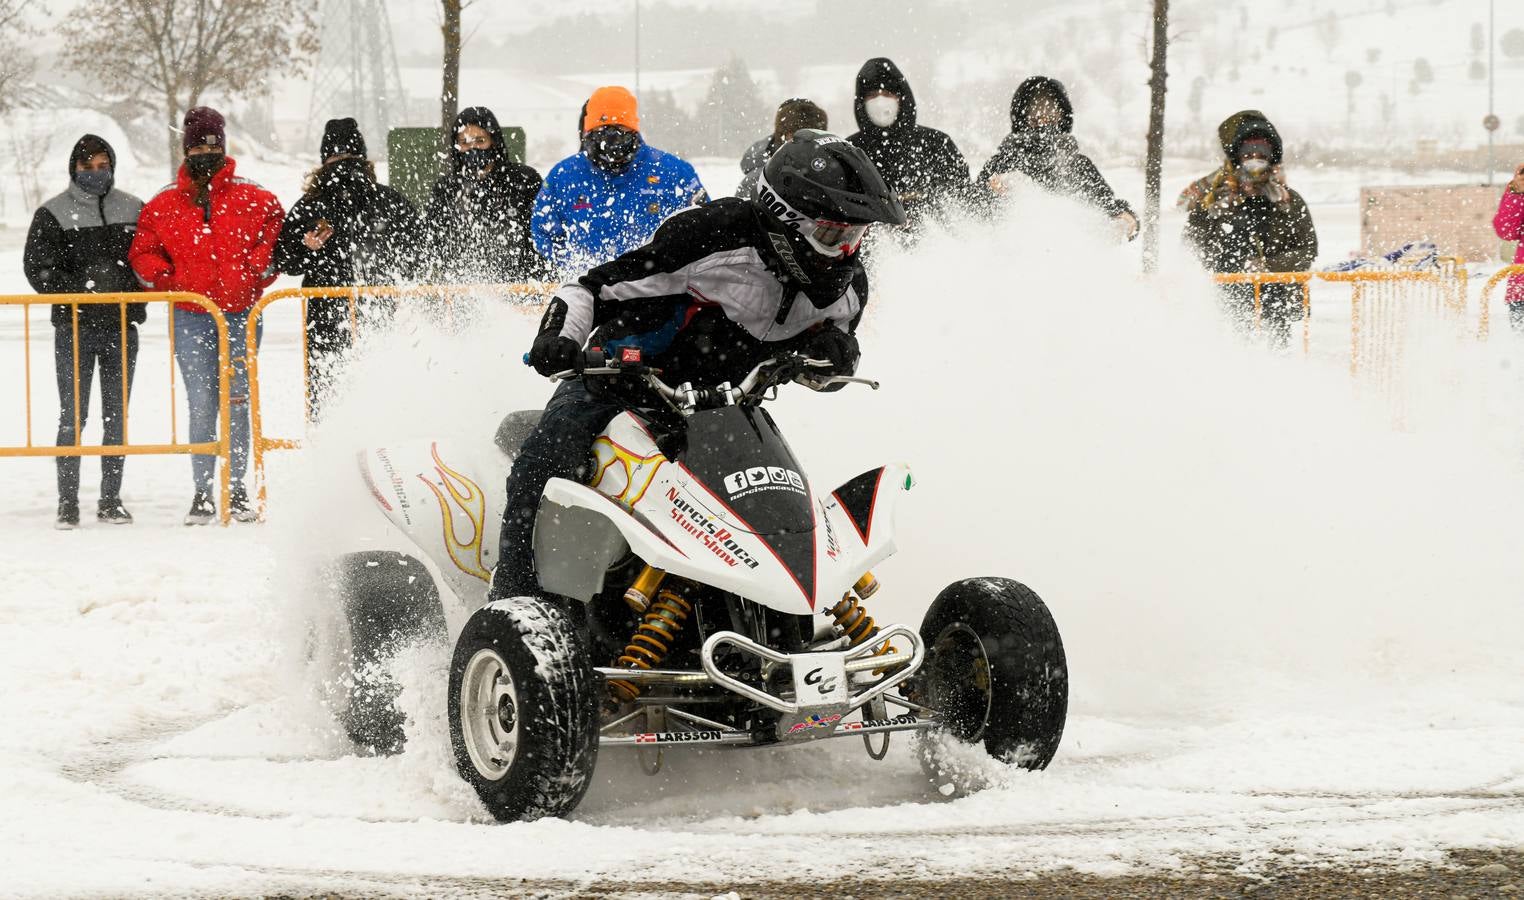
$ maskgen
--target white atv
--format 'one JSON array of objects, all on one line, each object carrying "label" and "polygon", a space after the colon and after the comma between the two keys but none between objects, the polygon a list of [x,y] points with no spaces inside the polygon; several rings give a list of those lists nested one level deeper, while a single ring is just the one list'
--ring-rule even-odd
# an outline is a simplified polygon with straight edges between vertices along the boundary
[{"label": "white atv", "polygon": [[[534,555],[543,594],[485,602],[510,462],[540,414],[513,413],[502,423],[494,447],[471,452],[430,442],[368,450],[361,457],[365,477],[381,509],[429,559],[452,592],[474,609],[456,638],[448,692],[448,718],[458,769],[494,816],[504,821],[568,815],[585,795],[599,749],[638,751],[648,772],[659,768],[666,748],[766,746],[838,737],[861,736],[870,755],[882,759],[893,732],[942,732],[1028,769],[1045,768],[1057,750],[1066,718],[1068,683],[1064,650],[1052,616],[1036,593],[1002,577],[954,582],[934,599],[919,629],[876,623],[862,605],[880,588],[870,569],[895,551],[892,510],[913,479],[902,464],[872,469],[826,493],[813,487],[762,404],[788,381],[819,389],[870,380],[810,375],[821,363],[790,354],[761,362],[740,385],[670,386],[633,355],[619,363],[596,357],[579,376],[647,390],[663,407],[651,414],[619,413],[590,448],[596,464],[588,484],[553,478],[543,492],[534,531]],[[400,749],[402,720],[384,662],[403,642],[446,632],[437,586],[423,562],[402,554],[368,552],[348,556],[342,563],[349,631],[346,723],[355,742],[383,752]],[[921,741],[921,761],[935,774],[946,740]]]}]

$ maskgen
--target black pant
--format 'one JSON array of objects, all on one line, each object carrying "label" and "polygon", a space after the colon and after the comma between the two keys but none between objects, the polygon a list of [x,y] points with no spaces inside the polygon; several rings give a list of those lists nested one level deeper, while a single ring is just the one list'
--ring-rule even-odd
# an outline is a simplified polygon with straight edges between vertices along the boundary
[{"label": "black pant", "polygon": [[541,495],[549,479],[559,477],[585,482],[593,441],[625,406],[619,402],[591,396],[580,379],[561,383],[551,398],[538,425],[522,445],[507,482],[507,495],[500,538],[499,557],[493,576],[491,596],[497,598],[540,593],[534,570],[533,529]]},{"label": "black pant", "polygon": [[[345,354],[353,344],[354,338],[348,298],[310,298],[307,302],[305,327],[308,352],[308,388],[309,408],[314,419],[318,417],[323,402],[331,397],[335,379]],[[395,308],[395,301],[390,298],[359,298],[356,302],[356,319],[362,327],[380,325],[390,318]]]},{"label": "black pant", "polygon": [[[1260,286],[1260,303],[1259,324],[1272,347],[1282,349],[1290,346],[1293,324],[1303,319],[1303,286],[1296,284],[1271,283]],[[1250,284],[1225,284],[1220,287],[1222,301],[1227,312],[1237,328],[1247,334],[1253,334],[1255,330],[1254,286]]]},{"label": "black pant", "polygon": [[1524,301],[1507,303],[1510,323],[1515,332],[1520,333],[1524,333]]},{"label": "black pant", "polygon": [[[78,421],[82,431],[86,421],[94,371],[98,365],[100,372],[104,446],[123,444],[125,407],[122,377],[122,333],[118,324],[107,326],[79,326],[78,385]],[[55,367],[60,399],[60,414],[57,442],[59,446],[75,445],[79,440],[75,430],[74,339],[72,323],[55,327]],[[80,478],[80,457],[57,457],[58,489],[60,500],[77,502]],[[125,458],[121,456],[102,456],[101,501],[117,500],[120,495]],[[126,325],[126,367],[128,392],[134,375],[138,343],[136,326]]]}]

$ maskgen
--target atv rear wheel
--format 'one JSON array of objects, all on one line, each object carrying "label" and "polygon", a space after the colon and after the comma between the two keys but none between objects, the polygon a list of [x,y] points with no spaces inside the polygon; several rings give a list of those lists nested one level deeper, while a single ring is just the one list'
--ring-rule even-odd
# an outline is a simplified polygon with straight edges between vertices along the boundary
[{"label": "atv rear wheel", "polygon": [[945,740],[950,737],[967,744],[982,744],[989,756],[1030,770],[1046,768],[1060,744],[1067,713],[1068,685],[1066,660],[1060,636],[1049,610],[1037,594],[1015,580],[981,577],[956,582],[940,592],[925,616],[920,631],[929,655],[915,683],[918,700],[943,715],[942,734],[931,733],[921,743],[921,762],[934,781],[945,776]]},{"label": "atv rear wheel", "polygon": [[447,629],[437,587],[421,560],[391,551],[364,551],[344,555],[339,561],[335,575],[342,603],[344,634],[339,636],[340,678],[346,692],[338,715],[350,739],[362,751],[383,754],[400,753],[404,743],[404,716],[395,703],[400,688],[389,668],[398,651],[411,644],[426,640],[445,640]]},{"label": "atv rear wheel", "polygon": [[473,614],[457,642],[450,670],[448,712],[451,737],[458,770],[496,819],[506,822],[567,815],[577,806],[589,786],[596,757],[598,737],[598,690],[583,630],[565,606],[532,596],[493,601]]}]

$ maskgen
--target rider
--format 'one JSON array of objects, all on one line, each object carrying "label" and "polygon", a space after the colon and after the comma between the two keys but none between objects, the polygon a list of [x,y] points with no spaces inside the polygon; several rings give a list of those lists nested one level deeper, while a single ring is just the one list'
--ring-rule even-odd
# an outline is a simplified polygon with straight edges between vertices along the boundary
[{"label": "rider", "polygon": [[[860,356],[854,332],[868,299],[867,278],[857,251],[870,223],[904,224],[905,212],[865,153],[833,134],[802,128],[770,158],[759,181],[756,200],[727,198],[681,211],[666,220],[647,244],[594,268],[575,282],[564,285],[549,303],[528,360],[543,376],[581,368],[584,344],[609,351],[639,349],[642,363],[659,369],[668,383],[738,383],[758,362],[779,351],[793,351],[832,363],[822,374],[852,374]],[[543,488],[552,477],[586,480],[585,464],[594,439],[621,410],[639,405],[573,377],[556,388],[535,431],[524,442],[508,480],[499,558],[492,584],[493,598],[539,593],[531,549],[534,520]]]}]

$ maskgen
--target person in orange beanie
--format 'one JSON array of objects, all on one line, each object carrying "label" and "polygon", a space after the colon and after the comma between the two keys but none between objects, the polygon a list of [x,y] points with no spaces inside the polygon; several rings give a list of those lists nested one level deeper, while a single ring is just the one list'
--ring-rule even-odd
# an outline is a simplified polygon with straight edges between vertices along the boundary
[{"label": "person in orange beanie", "polygon": [[549,173],[535,203],[532,224],[534,245],[560,271],[584,270],[644,244],[664,219],[680,209],[707,201],[705,190],[692,166],[676,156],[648,145],[641,134],[637,99],[624,87],[608,86],[597,88],[584,106],[579,120],[580,152],[558,163]]}]

